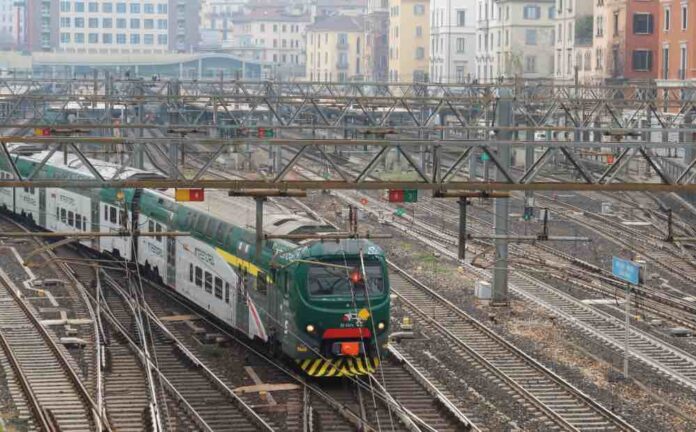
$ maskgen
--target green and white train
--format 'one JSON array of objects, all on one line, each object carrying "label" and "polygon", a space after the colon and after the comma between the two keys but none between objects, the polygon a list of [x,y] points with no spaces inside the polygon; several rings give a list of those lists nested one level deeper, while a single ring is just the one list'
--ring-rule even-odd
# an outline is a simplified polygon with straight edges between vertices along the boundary
[{"label": "green and white train", "polygon": [[[177,203],[171,191],[128,189],[0,188],[0,207],[46,230],[57,232],[93,232],[112,233],[129,229],[134,236],[100,237],[81,241],[82,246],[128,261],[138,261],[145,275],[163,283],[213,316],[252,338],[259,339],[296,362],[310,376],[340,377],[373,373],[377,365],[389,331],[390,293],[387,266],[383,251],[372,242],[361,239],[310,241],[295,243],[282,240],[266,240],[257,259],[253,226],[253,201],[243,198],[231,198],[221,191],[207,191],[204,203]],[[334,229],[312,219],[269,204],[264,214],[264,233],[272,235],[325,232]],[[92,178],[78,157],[69,157],[66,164],[62,154],[55,153],[36,176],[43,179]],[[33,152],[18,146],[13,156],[22,177],[27,177],[48,154],[44,151]],[[134,169],[124,169],[104,161],[92,161],[104,178],[128,179],[156,174]],[[138,236],[139,232],[163,232],[167,231],[191,232],[190,237]],[[0,167],[0,177],[11,178],[8,167]]]}]

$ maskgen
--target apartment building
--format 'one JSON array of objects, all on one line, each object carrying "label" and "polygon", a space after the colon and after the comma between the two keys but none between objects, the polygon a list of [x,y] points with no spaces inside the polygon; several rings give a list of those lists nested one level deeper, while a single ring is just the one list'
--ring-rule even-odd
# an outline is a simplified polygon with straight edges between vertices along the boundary
[{"label": "apartment building", "polygon": [[429,2],[424,0],[389,0],[389,80],[405,82],[424,81],[428,80],[430,34],[429,25],[430,21]]},{"label": "apartment building", "polygon": [[692,0],[687,1],[661,0],[659,7],[659,17],[656,21],[655,27],[659,37],[658,47],[659,51],[657,68],[658,78],[662,80],[691,80],[696,78],[696,30],[696,1]]},{"label": "apartment building", "polygon": [[389,29],[389,5],[388,0],[368,0],[367,13],[365,17],[366,44],[365,61],[365,79],[373,81],[386,81],[388,77]]},{"label": "apartment building", "polygon": [[223,51],[249,60],[272,62],[275,66],[274,76],[278,79],[286,79],[305,76],[305,39],[307,28],[312,22],[312,16],[303,6],[294,6],[262,4],[257,4],[243,14],[233,16],[230,21],[231,31],[228,40],[223,41],[222,47]]},{"label": "apartment building", "polygon": [[593,0],[556,0],[555,58],[554,67],[556,80],[571,81],[575,79],[576,67],[578,68],[578,75],[584,67],[584,51],[578,59],[578,47],[585,48],[592,44],[593,6]]},{"label": "apartment building", "polygon": [[24,25],[24,8],[21,2],[14,0],[0,0],[0,48],[16,48],[23,43]]},{"label": "apartment building", "polygon": [[595,20],[593,46],[594,74],[595,80],[612,80],[653,79],[658,77],[657,61],[659,42],[659,37],[656,25],[660,12],[660,0],[594,0],[594,16]]},{"label": "apartment building", "polygon": [[480,82],[490,82],[502,78],[510,78],[517,77],[529,79],[554,78],[554,61],[556,5],[554,0],[479,0],[477,5],[476,40],[477,49],[476,60],[476,76]]},{"label": "apartment building", "polygon": [[243,7],[247,4],[247,0],[201,0],[200,19],[200,23],[201,43],[203,48],[214,49],[220,48],[223,42],[229,40],[231,29],[231,18],[237,14],[242,13]]},{"label": "apartment building", "polygon": [[316,22],[308,27],[306,32],[307,38],[307,79],[311,81],[345,81],[362,80],[365,73],[363,57],[366,45],[364,25],[364,19],[360,17],[338,15],[319,18]]},{"label": "apartment building", "polygon": [[102,0],[82,1],[60,1],[28,0],[26,12],[28,49],[32,50],[104,53],[146,53],[185,52],[197,48],[199,39],[199,0],[165,0],[121,1]]},{"label": "apartment building", "polygon": [[441,83],[462,83],[468,81],[474,76],[476,42],[475,8],[476,0],[431,0],[430,8],[430,81]]}]

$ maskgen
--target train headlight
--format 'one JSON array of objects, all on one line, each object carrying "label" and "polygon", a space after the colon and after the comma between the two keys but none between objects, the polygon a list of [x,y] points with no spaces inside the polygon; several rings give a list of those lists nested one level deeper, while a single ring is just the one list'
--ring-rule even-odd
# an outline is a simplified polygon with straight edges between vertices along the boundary
[{"label": "train headlight", "polygon": [[315,326],[311,324],[308,324],[306,327],[307,334],[308,333],[314,333],[316,329],[315,330]]},{"label": "train headlight", "polygon": [[382,331],[386,328],[386,324],[383,322],[379,322],[377,325],[377,329],[381,331]]}]

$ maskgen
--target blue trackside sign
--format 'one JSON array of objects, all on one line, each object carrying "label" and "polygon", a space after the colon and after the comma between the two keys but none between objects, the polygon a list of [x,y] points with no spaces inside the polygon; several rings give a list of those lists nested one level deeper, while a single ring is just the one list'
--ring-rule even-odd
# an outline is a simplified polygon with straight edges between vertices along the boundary
[{"label": "blue trackside sign", "polygon": [[632,261],[623,259],[617,257],[613,257],[612,262],[612,271],[613,275],[631,284],[635,285],[639,284],[640,278],[640,266]]}]

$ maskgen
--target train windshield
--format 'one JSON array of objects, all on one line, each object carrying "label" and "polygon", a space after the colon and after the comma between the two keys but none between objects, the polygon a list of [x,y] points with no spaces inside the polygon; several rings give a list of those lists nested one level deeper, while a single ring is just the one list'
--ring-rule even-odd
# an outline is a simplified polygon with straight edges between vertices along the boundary
[{"label": "train windshield", "polygon": [[[385,284],[382,267],[380,261],[365,261],[365,273],[364,277],[359,271],[362,267],[359,259],[357,260],[333,261],[323,264],[314,264],[309,266],[308,273],[308,291],[311,296],[326,296],[339,297],[364,296],[366,291],[371,296],[383,294],[385,289]],[[358,272],[361,281],[356,283],[351,276]]]}]

